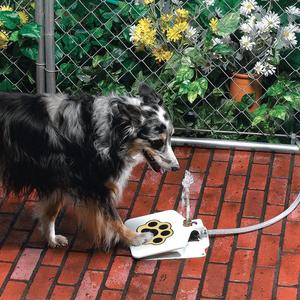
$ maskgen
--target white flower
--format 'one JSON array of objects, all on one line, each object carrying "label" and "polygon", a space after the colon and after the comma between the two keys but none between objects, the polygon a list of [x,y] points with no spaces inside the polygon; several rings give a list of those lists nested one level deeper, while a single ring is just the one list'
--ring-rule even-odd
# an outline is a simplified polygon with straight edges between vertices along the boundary
[{"label": "white flower", "polygon": [[135,41],[133,40],[135,29],[136,29],[136,25],[132,25],[134,26],[131,26],[129,30],[130,40],[131,42]]},{"label": "white flower", "polygon": [[296,34],[295,33],[299,31],[299,27],[298,26],[293,24],[289,24],[288,26],[284,27],[283,28],[280,35],[282,40],[287,48],[290,48],[296,46],[297,44]]},{"label": "white flower", "polygon": [[275,66],[268,63],[265,63],[264,66],[264,76],[272,75],[275,74],[276,70],[276,67]]},{"label": "white flower", "polygon": [[258,4],[257,4],[256,0],[245,0],[241,3],[240,12],[240,13],[244,15],[248,15],[250,14],[258,8]]},{"label": "white flower", "polygon": [[265,33],[269,32],[269,27],[266,25],[268,24],[262,21],[258,21],[255,26],[259,33]]},{"label": "white flower", "polygon": [[195,40],[193,41],[197,40],[197,39],[199,36],[197,32],[196,28],[195,28],[191,26],[189,26],[186,31],[186,37],[191,40]]},{"label": "white flower", "polygon": [[212,40],[213,46],[214,46],[218,44],[223,44],[223,40],[219,38],[213,38]]},{"label": "white flower", "polygon": [[291,15],[298,16],[300,16],[300,9],[294,6],[290,6],[286,8],[286,12]]},{"label": "white flower", "polygon": [[280,18],[278,14],[273,12],[269,12],[265,17],[263,17],[262,21],[261,21],[264,25],[267,30],[276,29],[278,29],[280,25]]},{"label": "white flower", "polygon": [[263,64],[264,63],[258,62],[257,62],[254,67],[254,69],[255,73],[259,75],[263,75],[265,72],[265,68]]},{"label": "white flower", "polygon": [[252,32],[256,29],[255,24],[256,18],[255,16],[251,16],[247,21],[240,26],[241,31],[243,31],[243,32],[248,34]]},{"label": "white flower", "polygon": [[240,27],[241,31],[248,34],[252,31],[252,29],[247,23],[243,23]]},{"label": "white flower", "polygon": [[294,23],[290,23],[287,27],[289,28],[289,30],[295,33],[300,33],[300,28],[298,24]]},{"label": "white flower", "polygon": [[256,44],[250,40],[252,39],[248,36],[244,36],[246,35],[242,36],[240,40],[240,44],[241,48],[248,50],[252,50],[254,45]]},{"label": "white flower", "polygon": [[209,7],[213,5],[214,5],[215,0],[205,0],[205,3],[207,7]]}]

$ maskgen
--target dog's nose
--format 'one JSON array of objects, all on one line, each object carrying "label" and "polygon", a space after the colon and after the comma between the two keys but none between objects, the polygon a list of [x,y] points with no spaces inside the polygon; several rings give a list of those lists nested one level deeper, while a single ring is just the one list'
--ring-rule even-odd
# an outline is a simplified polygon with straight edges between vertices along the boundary
[{"label": "dog's nose", "polygon": [[179,169],[179,165],[175,166],[174,166],[170,169],[173,171],[178,171]]}]

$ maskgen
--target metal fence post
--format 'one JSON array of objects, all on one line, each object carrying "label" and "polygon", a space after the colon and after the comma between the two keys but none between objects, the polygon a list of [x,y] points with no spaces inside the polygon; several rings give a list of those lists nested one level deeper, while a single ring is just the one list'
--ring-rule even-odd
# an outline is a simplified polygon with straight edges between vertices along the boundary
[{"label": "metal fence post", "polygon": [[55,0],[48,0],[44,2],[45,14],[45,20],[44,24],[45,26],[44,30],[45,34],[45,56],[46,66],[45,70],[46,74],[46,92],[52,94],[56,93],[55,62],[55,52],[54,29],[54,6]]},{"label": "metal fence post", "polygon": [[45,46],[44,41],[45,43],[44,36],[44,0],[35,0],[35,7],[36,5],[35,14],[35,19],[37,23],[41,26],[41,35],[39,41],[39,52],[38,59],[36,65],[36,85],[37,93],[44,93],[45,91]]}]

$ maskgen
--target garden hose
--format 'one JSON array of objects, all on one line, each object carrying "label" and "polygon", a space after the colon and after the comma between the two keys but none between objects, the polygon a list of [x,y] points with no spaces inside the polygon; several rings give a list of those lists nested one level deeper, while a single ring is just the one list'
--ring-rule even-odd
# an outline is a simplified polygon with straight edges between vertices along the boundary
[{"label": "garden hose", "polygon": [[237,234],[246,233],[258,230],[272,225],[276,223],[289,215],[292,211],[296,209],[300,202],[300,192],[297,197],[291,205],[284,211],[280,214],[269,220],[262,223],[250,226],[238,228],[218,229],[214,229],[208,230],[208,234],[209,236],[222,235],[230,235]]}]

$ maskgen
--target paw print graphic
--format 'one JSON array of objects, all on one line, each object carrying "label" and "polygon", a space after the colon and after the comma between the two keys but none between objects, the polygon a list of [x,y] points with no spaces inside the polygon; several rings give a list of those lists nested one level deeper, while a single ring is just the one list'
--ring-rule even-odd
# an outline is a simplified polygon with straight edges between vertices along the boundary
[{"label": "paw print graphic", "polygon": [[137,232],[142,233],[147,232],[151,232],[153,235],[153,239],[146,244],[159,245],[160,245],[164,243],[166,239],[172,236],[174,232],[173,232],[171,223],[165,222],[161,222],[158,220],[151,220],[146,223],[147,224],[142,225],[137,228]]}]

